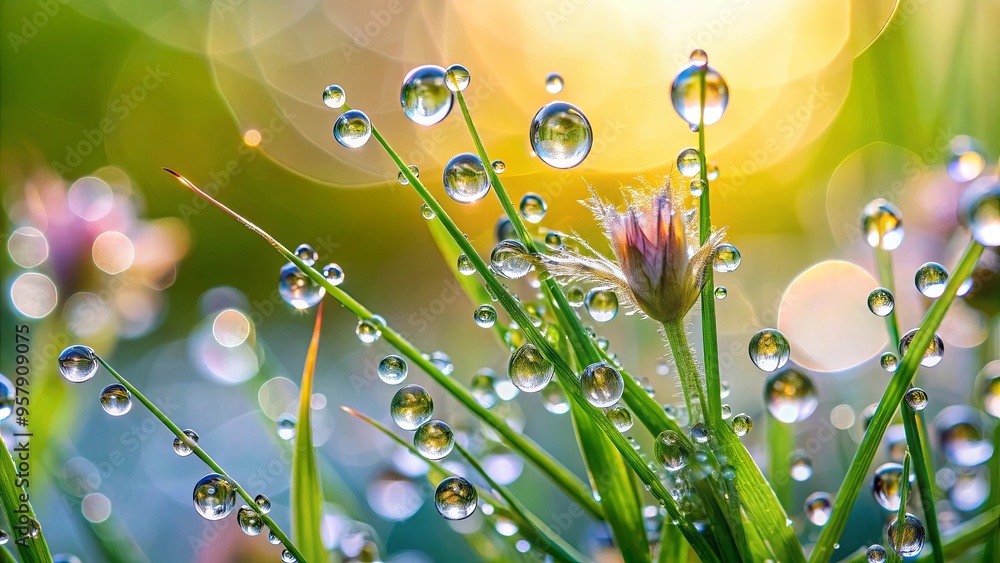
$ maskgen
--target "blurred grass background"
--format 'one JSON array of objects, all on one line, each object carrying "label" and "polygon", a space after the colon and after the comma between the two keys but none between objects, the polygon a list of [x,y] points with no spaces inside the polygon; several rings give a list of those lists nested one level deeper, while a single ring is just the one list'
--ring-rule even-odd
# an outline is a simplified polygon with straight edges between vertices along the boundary
[{"label": "blurred grass background", "polygon": [[[873,272],[869,249],[857,235],[859,208],[874,196],[888,197],[903,209],[908,239],[897,253],[897,303],[904,325],[915,325],[926,304],[912,288],[912,271],[927,259],[950,265],[954,258],[955,202],[962,188],[942,171],[951,137],[968,134],[981,141],[989,166],[995,166],[1000,144],[995,23],[1000,17],[1000,1],[905,0],[878,40],[894,2],[761,2],[746,0],[689,3],[545,1],[536,3],[320,2],[185,1],[164,5],[113,0],[75,2],[5,2],[0,8],[0,143],[6,234],[24,225],[28,185],[77,180],[109,165],[124,173],[140,218],[179,218],[173,241],[191,240],[148,332],[126,339],[113,326],[84,338],[70,332],[65,338],[91,343],[148,394],[177,404],[175,421],[200,432],[203,445],[244,484],[261,470],[281,521],[288,475],[272,425],[262,421],[256,390],[267,376],[284,374],[297,382],[308,339],[310,318],[271,300],[281,262],[265,244],[213,209],[206,209],[159,169],[169,165],[203,187],[215,182],[219,198],[288,245],[309,242],[346,270],[345,289],[425,348],[449,352],[464,382],[482,365],[504,370],[506,355],[487,331],[470,330],[473,304],[459,294],[418,213],[418,197],[395,183],[391,162],[374,143],[352,152],[337,145],[329,131],[338,112],[322,106],[320,95],[327,83],[344,85],[350,106],[365,110],[402,155],[439,191],[442,163],[473,146],[457,114],[429,130],[409,123],[398,107],[398,86],[406,71],[420,64],[462,64],[471,70],[473,112],[491,155],[508,163],[504,181],[514,196],[538,191],[550,204],[544,227],[601,236],[578,201],[590,182],[610,197],[619,183],[665,175],[679,150],[697,141],[669,106],[669,83],[691,49],[701,47],[730,84],[730,106],[723,120],[708,129],[708,155],[722,170],[713,195],[713,219],[743,252],[743,267],[726,277],[730,297],[719,305],[721,350],[728,351],[733,411],[761,415],[761,376],[746,359],[745,342],[761,325],[794,325],[792,360],[817,370],[822,406],[798,434],[809,437],[840,403],[859,413],[878,396],[885,381],[875,351],[857,341],[883,329],[864,309],[864,298],[840,290],[868,279],[835,266],[796,301],[786,289],[797,275],[821,261],[842,258]],[[70,388],[55,376],[51,352],[34,365],[38,432],[33,495],[53,549],[101,560],[78,516],[77,494],[59,495],[53,477],[77,454],[99,466],[116,449],[127,453],[98,487],[151,560],[236,560],[250,553],[234,524],[223,530],[197,517],[189,505],[190,487],[204,472],[197,462],[172,455],[166,430],[140,424],[148,416],[138,408],[125,419],[110,419],[97,407],[98,384]],[[371,513],[364,492],[371,474],[387,466],[392,447],[335,409],[342,403],[385,418],[391,389],[364,376],[388,350],[381,344],[363,348],[352,334],[356,320],[329,306],[315,387],[327,398],[329,439],[321,448],[344,485],[327,492],[354,517],[370,522],[389,551],[416,550],[440,559],[465,545],[426,503],[414,519],[392,526]],[[267,352],[262,373],[236,387],[202,376],[190,343],[212,318],[198,300],[218,285],[242,292],[244,312],[261,314],[254,333]],[[595,129],[596,147],[584,165],[566,172],[550,169],[529,154],[527,124],[538,107],[554,98],[570,100],[586,112]],[[937,371],[970,385],[925,381],[934,405],[968,401],[987,322],[959,306],[942,332],[950,351]],[[672,380],[654,375],[660,339],[647,323],[621,316],[602,330],[635,373],[648,373],[664,403],[675,393]],[[32,324],[39,339],[65,332],[64,301],[75,292],[106,287],[110,277],[87,264],[89,257],[60,258],[54,249],[39,271],[57,272],[61,308]],[[529,433],[571,467],[582,471],[568,419],[546,414],[537,397],[521,398]],[[817,454],[814,480],[796,487],[795,511],[809,491],[836,488],[854,446],[849,432]],[[488,253],[500,207],[489,197],[473,207],[445,202],[481,252]],[[529,468],[513,487],[542,516],[566,512],[568,503]],[[848,550],[873,538],[864,498],[848,532]],[[1,372],[10,375],[11,326],[20,318],[5,296]],[[847,321],[817,320],[815,304],[824,295],[847,312]],[[463,414],[430,385],[440,416],[462,427]],[[548,72],[561,73],[567,85],[556,97],[544,91]],[[572,520],[570,537],[599,537],[580,519]],[[3,260],[5,295],[21,268]],[[140,428],[137,447],[119,435],[135,424]],[[250,148],[243,136],[252,129],[263,133],[260,145]],[[814,343],[840,335],[840,347]],[[104,119],[114,130],[94,136]]]}]

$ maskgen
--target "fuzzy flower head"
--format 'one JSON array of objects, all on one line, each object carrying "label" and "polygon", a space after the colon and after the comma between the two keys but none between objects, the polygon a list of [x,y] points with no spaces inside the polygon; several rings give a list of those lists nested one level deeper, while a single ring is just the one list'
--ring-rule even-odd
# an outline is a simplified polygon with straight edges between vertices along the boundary
[{"label": "fuzzy flower head", "polygon": [[624,212],[598,196],[592,186],[590,199],[583,202],[601,223],[615,256],[615,260],[608,259],[578,239],[587,254],[561,249],[534,258],[536,265],[550,274],[565,281],[579,281],[613,289],[621,301],[651,318],[662,323],[680,321],[697,301],[718,248],[724,238],[724,229],[713,232],[702,247],[692,243],[697,240],[697,209],[685,209],[683,193],[677,187],[679,182],[667,180],[662,188],[653,188],[645,184],[643,191],[627,190],[625,195],[628,201]]}]

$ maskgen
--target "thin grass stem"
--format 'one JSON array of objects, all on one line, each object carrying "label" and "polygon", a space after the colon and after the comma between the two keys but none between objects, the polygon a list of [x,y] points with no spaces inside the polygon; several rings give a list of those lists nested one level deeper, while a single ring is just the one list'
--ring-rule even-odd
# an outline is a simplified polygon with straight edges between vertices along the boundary
[{"label": "thin grass stem", "polygon": [[[902,563],[903,559],[899,552],[902,548],[902,543],[905,536],[906,508],[910,493],[909,480],[911,460],[911,455],[908,448],[905,452],[902,468],[900,487],[900,501],[895,520],[896,528],[896,534],[895,547],[890,550],[890,557],[895,562]],[[890,540],[890,546],[894,542]]]}]

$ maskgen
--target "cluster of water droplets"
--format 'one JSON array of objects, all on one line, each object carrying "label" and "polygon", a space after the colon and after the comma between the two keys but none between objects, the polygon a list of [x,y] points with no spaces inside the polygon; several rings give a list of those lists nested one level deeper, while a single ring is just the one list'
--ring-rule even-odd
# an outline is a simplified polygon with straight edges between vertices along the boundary
[{"label": "cluster of water droplets", "polygon": [[[319,303],[325,295],[326,289],[301,269],[293,262],[289,262],[281,268],[279,275],[279,293],[283,300],[294,308],[301,310],[313,307]],[[331,262],[322,268],[322,276],[334,286],[340,285],[344,279],[344,271],[340,266]],[[312,267],[318,259],[318,254],[309,244],[302,244],[297,247],[293,254],[307,266]]]}]

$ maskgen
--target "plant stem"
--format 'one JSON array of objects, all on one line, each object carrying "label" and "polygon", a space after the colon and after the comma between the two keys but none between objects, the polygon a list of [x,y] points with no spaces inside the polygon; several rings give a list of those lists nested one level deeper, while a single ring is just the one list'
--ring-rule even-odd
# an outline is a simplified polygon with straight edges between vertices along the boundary
[{"label": "plant stem", "polygon": [[703,420],[702,413],[705,412],[706,399],[704,387],[704,383],[701,379],[683,324],[683,320],[662,324],[678,371],[679,378],[689,413],[691,425]]},{"label": "plant stem", "polygon": [[926,314],[906,353],[880,401],[868,429],[865,433],[836,497],[830,519],[822,530],[810,558],[812,563],[825,563],[830,559],[847,522],[848,517],[877,451],[881,440],[927,349],[948,308],[954,300],[959,287],[969,276],[985,247],[973,241],[969,245],[950,278],[942,296],[937,299]]},{"label": "plant stem", "polygon": [[910,491],[909,484],[911,457],[908,448],[905,452],[902,468],[900,487],[900,501],[895,521],[896,527],[895,541],[890,540],[889,545],[896,544],[890,552],[890,556],[894,562],[902,563],[902,557],[900,552],[905,535],[906,525],[906,507]]},{"label": "plant stem", "polygon": [[787,511],[791,508],[793,490],[791,477],[788,470],[789,463],[794,443],[794,426],[780,421],[768,413],[766,419],[768,437],[767,441],[770,448],[769,457],[770,473],[771,477],[770,482],[779,501]]},{"label": "plant stem", "polygon": [[[52,563],[52,556],[42,531],[39,530],[37,538],[31,538],[25,533],[19,535],[18,527],[26,530],[29,524],[37,521],[33,508],[28,500],[29,494],[23,487],[18,485],[18,472],[11,454],[4,443],[0,439],[0,447],[3,451],[0,455],[0,504],[3,508],[8,523],[11,527],[8,541],[16,545],[19,553],[24,563]],[[15,512],[23,503],[27,508],[27,512]]]},{"label": "plant stem", "polygon": [[[594,517],[603,519],[601,508],[594,499],[589,489],[572,473],[528,438],[510,428],[504,420],[478,403],[464,387],[454,379],[444,374],[418,349],[398,332],[386,324],[381,326],[382,335],[390,345],[423,370],[475,415],[497,431],[512,448],[530,461]],[[373,313],[340,288],[335,286],[320,273],[305,263],[274,238],[201,190],[181,175],[166,169],[186,186],[234,218],[267,241],[284,257],[293,263],[312,280],[325,288],[327,293],[361,320],[373,320]],[[428,192],[427,197],[433,201],[432,209],[440,216],[445,212]],[[417,180],[397,156],[397,165],[401,166],[410,177],[411,184]],[[473,249],[469,255],[474,262],[483,263]],[[380,137],[373,127],[373,136]],[[471,251],[463,246],[463,251],[467,253]]]},{"label": "plant stem", "polygon": [[[879,279],[879,283],[893,295],[895,294],[893,270],[891,254],[889,251],[879,248],[874,249]],[[898,346],[900,338],[900,330],[894,308],[885,318],[888,334],[890,340],[889,344],[890,348],[894,349]]]},{"label": "plant stem", "polygon": [[227,478],[233,485],[249,507],[257,513],[268,527],[281,541],[284,547],[295,556],[297,561],[304,563],[308,562],[287,536],[268,514],[262,511],[257,505],[253,497],[195,442],[190,439],[181,429],[150,400],[143,395],[138,389],[122,376],[101,357],[95,355],[97,359],[106,370],[113,376],[137,399],[179,439],[187,445],[192,451],[199,458],[215,472]]}]

